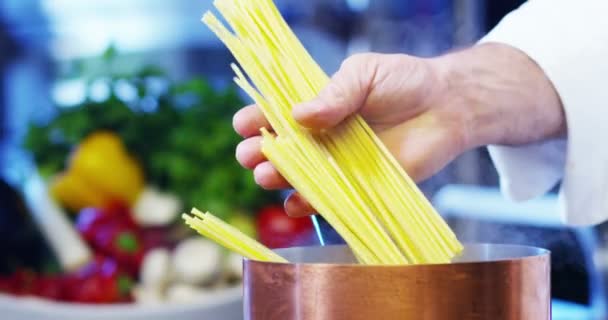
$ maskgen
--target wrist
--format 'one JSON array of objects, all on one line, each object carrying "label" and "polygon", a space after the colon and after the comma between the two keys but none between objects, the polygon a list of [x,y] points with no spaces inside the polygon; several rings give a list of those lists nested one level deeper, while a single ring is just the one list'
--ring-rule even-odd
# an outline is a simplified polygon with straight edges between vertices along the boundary
[{"label": "wrist", "polygon": [[483,44],[469,49],[444,55],[433,60],[443,84],[443,94],[446,98],[445,102],[458,109],[462,115],[463,140],[467,149],[490,144],[515,145],[531,143],[565,135],[566,129],[563,108],[559,96],[541,68],[524,53],[512,47],[501,44]]}]

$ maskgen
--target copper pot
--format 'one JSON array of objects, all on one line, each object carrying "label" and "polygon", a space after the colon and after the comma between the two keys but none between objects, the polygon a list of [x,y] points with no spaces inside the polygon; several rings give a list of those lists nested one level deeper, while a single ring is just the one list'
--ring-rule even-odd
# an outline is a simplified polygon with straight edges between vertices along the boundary
[{"label": "copper pot", "polygon": [[466,246],[464,253],[451,264],[404,266],[365,266],[354,264],[354,258],[346,246],[334,246],[282,249],[277,251],[293,263],[285,264],[245,260],[244,265],[244,309],[245,319],[260,320],[306,320],[310,319],[341,320],[371,319],[376,320],[401,319],[424,320],[462,320],[467,319],[500,320],[547,320],[551,318],[550,303],[550,255],[548,251],[538,248],[509,245],[475,244]]}]

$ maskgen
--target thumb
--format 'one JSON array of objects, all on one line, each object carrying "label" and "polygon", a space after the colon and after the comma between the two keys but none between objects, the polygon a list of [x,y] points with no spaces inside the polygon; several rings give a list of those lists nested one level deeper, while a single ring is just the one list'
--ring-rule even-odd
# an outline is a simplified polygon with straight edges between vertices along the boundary
[{"label": "thumb", "polygon": [[314,100],[296,105],[293,109],[293,116],[301,125],[313,129],[327,129],[335,126],[352,114],[357,112],[365,103],[368,95],[372,86],[377,68],[377,55],[373,54],[359,54],[351,57],[345,60],[339,70],[331,79],[327,85]]}]

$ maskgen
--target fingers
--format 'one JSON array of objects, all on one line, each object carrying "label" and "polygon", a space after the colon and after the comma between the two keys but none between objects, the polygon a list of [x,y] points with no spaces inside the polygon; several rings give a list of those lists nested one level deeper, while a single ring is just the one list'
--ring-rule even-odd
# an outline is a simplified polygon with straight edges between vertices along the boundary
[{"label": "fingers", "polygon": [[236,113],[233,118],[233,126],[236,132],[243,137],[247,138],[261,134],[260,133],[260,129],[263,127],[270,129],[271,127],[269,123],[257,105],[250,105],[243,108]]},{"label": "fingers", "polygon": [[374,81],[374,77],[377,66],[377,62],[376,55],[370,54],[356,55],[346,60],[338,72],[332,78],[325,88],[321,91],[316,99],[294,106],[293,111],[294,118],[301,124],[306,127],[313,129],[326,129],[334,126],[341,122],[346,118],[359,110],[364,104]]},{"label": "fingers", "polygon": [[302,217],[312,215],[315,211],[309,203],[297,192],[293,192],[285,201],[284,206],[286,211],[289,216],[294,217]]},{"label": "fingers", "polygon": [[[271,190],[278,189],[286,189],[291,187],[289,184],[263,155],[260,149],[260,145],[262,138],[258,136],[243,141],[237,148],[237,159],[245,168],[254,169],[254,176],[256,183],[265,189]],[[299,193],[293,192],[286,200],[284,205],[288,214],[293,217],[300,217],[313,214],[314,210],[306,200],[301,197]]]},{"label": "fingers", "polygon": [[289,184],[270,163],[266,159],[261,150],[261,145],[263,138],[258,134],[261,127],[272,128],[264,116],[261,110],[255,105],[251,105],[243,108],[236,113],[233,119],[233,126],[237,133],[246,138],[246,139],[239,144],[236,149],[236,157],[238,162],[246,168],[254,170],[254,176],[256,183],[265,189],[271,190],[276,189],[285,189],[290,187]]},{"label": "fingers", "polygon": [[422,181],[431,177],[442,169],[464,151],[464,146],[458,126],[447,123],[436,118],[431,114],[425,114],[391,129],[382,132],[378,134],[380,138],[397,159],[411,178],[417,182]]},{"label": "fingers", "polygon": [[256,136],[245,140],[238,145],[236,151],[236,157],[238,161],[243,167],[254,170],[254,176],[256,183],[265,189],[271,190],[278,189],[285,189],[290,187],[289,183],[288,183],[272,165],[271,163],[267,161],[261,150],[261,143],[263,138],[260,136]]},{"label": "fingers", "polygon": [[266,161],[261,163],[255,167],[254,172],[254,178],[257,184],[263,188],[269,190],[282,189],[286,189],[290,187],[289,183],[282,177],[278,171],[274,168],[270,162]]},{"label": "fingers", "polygon": [[246,139],[239,144],[236,149],[236,158],[239,163],[244,167],[248,169],[253,169],[259,164],[267,160],[266,159],[261,150],[261,145],[263,137],[259,136],[256,136]]}]

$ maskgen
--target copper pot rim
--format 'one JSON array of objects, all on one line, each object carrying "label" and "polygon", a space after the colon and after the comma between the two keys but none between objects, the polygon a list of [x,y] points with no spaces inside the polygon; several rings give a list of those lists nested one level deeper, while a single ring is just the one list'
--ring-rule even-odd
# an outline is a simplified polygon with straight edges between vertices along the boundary
[{"label": "copper pot rim", "polygon": [[[372,268],[376,269],[380,268],[389,270],[390,269],[437,268],[442,268],[450,266],[459,265],[497,264],[501,263],[523,261],[535,258],[543,257],[551,255],[551,251],[547,249],[533,246],[514,244],[463,242],[465,249],[474,246],[483,246],[510,248],[533,251],[538,253],[523,256],[499,258],[480,261],[457,261],[449,263],[416,264],[406,265],[364,265],[353,262],[343,263],[321,262],[316,263],[312,262],[279,262],[263,261],[246,258],[242,258],[245,265],[249,264],[262,265],[270,267],[274,266],[281,267],[292,267],[335,268]],[[347,247],[347,245],[337,244],[336,245],[314,246],[300,246],[284,248],[279,248],[272,250],[279,254],[295,250],[304,250],[313,248],[334,248]]]}]

